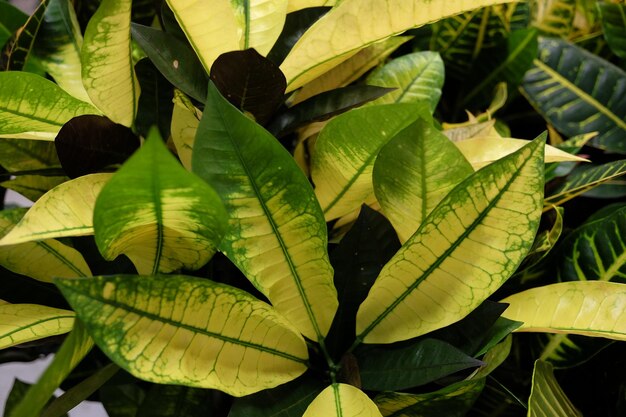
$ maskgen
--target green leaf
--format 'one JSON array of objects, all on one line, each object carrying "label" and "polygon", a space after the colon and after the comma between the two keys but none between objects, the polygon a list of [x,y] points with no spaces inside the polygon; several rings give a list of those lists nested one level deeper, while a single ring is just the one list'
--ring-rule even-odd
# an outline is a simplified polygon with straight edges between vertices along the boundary
[{"label": "green leaf", "polygon": [[377,407],[369,397],[363,392],[357,388],[351,385],[334,383],[322,391],[311,403],[302,417],[316,417],[320,416],[331,417],[382,417]]},{"label": "green leaf", "polygon": [[44,372],[35,385],[30,388],[26,394],[10,413],[6,417],[30,417],[39,415],[55,391],[70,373],[87,354],[93,346],[93,342],[87,333],[85,328],[81,322],[77,320],[74,323],[74,327],[57,352],[52,362]]},{"label": "green leaf", "polygon": [[365,202],[373,200],[374,196],[372,181],[372,172],[375,160],[381,148],[396,134],[420,116],[430,120],[430,112],[426,103],[403,103],[359,108],[336,117],[327,124],[318,137],[311,161],[311,175],[315,188],[315,194],[324,212],[325,218],[329,221],[355,211]]},{"label": "green leaf", "polygon": [[131,23],[132,38],[139,44],[148,57],[166,79],[177,88],[200,102],[204,102],[206,98],[206,89],[208,78],[205,70],[192,49],[173,35],[154,28]]},{"label": "green leaf", "polygon": [[498,3],[505,3],[509,0],[477,0],[451,3],[443,0],[413,1],[392,0],[385,2],[374,0],[343,0],[320,19],[303,35],[280,66],[288,81],[287,91],[292,91],[344,61],[357,51],[375,42],[425,24],[472,9]]},{"label": "green leaf", "polygon": [[104,384],[118,372],[119,368],[114,364],[109,364],[100,369],[88,378],[76,385],[56,399],[54,399],[41,415],[41,417],[61,417],[92,395]]},{"label": "green leaf", "polygon": [[328,260],[326,224],[309,182],[290,155],[274,137],[241,113],[223,98],[211,82],[206,105],[195,142],[192,163],[194,171],[217,190],[230,215],[230,227],[219,248],[270,301],[275,308],[291,320],[301,333],[313,340],[320,340],[327,334],[337,307],[336,291],[332,283],[332,269]]},{"label": "green leaf", "polygon": [[450,344],[439,340],[427,338],[418,340],[410,344],[406,343],[379,346],[371,345],[361,345],[354,352],[358,360],[360,375],[363,389],[375,391],[385,391],[404,390],[429,383],[464,369],[481,366],[482,362],[467,355]]},{"label": "green leaf", "polygon": [[0,349],[18,345],[27,342],[61,334],[67,333],[73,328],[75,314],[71,311],[53,308],[41,305],[27,304],[8,304],[0,304],[0,339]]},{"label": "green leaf", "polygon": [[413,394],[390,392],[384,392],[376,396],[374,401],[384,417],[438,417],[442,416],[451,417],[464,417],[482,391],[485,383],[484,379],[463,381],[448,386],[434,392],[423,394]]},{"label": "green leaf", "polygon": [[139,134],[144,137],[148,136],[151,126],[157,126],[162,137],[167,138],[170,136],[170,129],[173,106],[174,88],[160,72],[155,67],[149,59],[142,59],[136,64],[135,69],[142,93],[139,99],[135,127]]},{"label": "green leaf", "polygon": [[133,68],[131,53],[130,23],[131,17],[131,0],[102,0],[98,9],[89,22],[86,28],[81,52],[82,78],[84,86],[93,103],[108,117],[115,122],[130,127],[135,119],[140,91],[138,81]]},{"label": "green leaf", "polygon": [[587,166],[583,169],[575,171],[567,177],[565,182],[560,186],[552,191],[550,195],[546,196],[545,203],[547,206],[552,205],[560,205],[569,200],[605,182],[609,181],[626,173],[626,160],[618,160],[600,165],[592,166]]},{"label": "green leaf", "polygon": [[[99,398],[109,417],[135,417],[145,398],[146,394],[143,388],[133,380],[129,383],[121,384],[107,384],[102,387],[99,392]],[[182,387],[180,388],[191,390],[197,390],[192,388]]]},{"label": "green leaf", "polygon": [[[8,246],[0,246],[0,265],[13,272],[46,282],[52,282],[52,277],[74,278],[78,277],[91,276],[91,271],[80,252],[53,239],[43,240],[44,241],[29,242]],[[17,209],[0,211],[0,236],[4,236],[24,215],[25,209]]]},{"label": "green leaf", "polygon": [[227,98],[230,103],[245,113],[251,114],[258,123],[263,125],[269,121],[274,113],[283,102],[286,83],[284,76],[273,62],[259,54],[255,49],[247,49],[243,51],[235,51],[222,54],[216,59],[211,68],[211,79],[223,97]]},{"label": "green leaf", "polygon": [[364,204],[357,220],[340,242],[338,246],[330,255],[331,263],[335,269],[334,283],[338,293],[339,306],[329,333],[326,339],[326,345],[331,355],[339,360],[355,340],[355,329],[356,313],[383,266],[395,253],[401,247],[395,231],[387,219]]},{"label": "green leaf", "polygon": [[308,406],[313,400],[325,387],[324,381],[311,374],[305,374],[293,381],[272,389],[262,391],[253,395],[235,399],[227,417],[301,417]]},{"label": "green leaf", "polygon": [[360,78],[370,70],[386,60],[393,52],[412,38],[409,36],[396,36],[382,40],[362,49],[340,64],[311,81],[294,93],[290,100],[294,105],[320,93],[338,88],[347,86]]},{"label": "green leaf", "polygon": [[389,93],[393,89],[364,85],[356,85],[340,88],[321,93],[295,105],[276,117],[267,128],[271,133],[280,138],[300,127],[312,122],[319,122],[327,120],[337,115],[376,99]]},{"label": "green leaf", "polygon": [[604,37],[606,40],[613,53],[622,59],[626,59],[626,5],[621,4],[598,2],[596,6],[600,15],[600,19],[602,26]]},{"label": "green leaf", "polygon": [[439,54],[435,52],[425,51],[404,55],[391,61],[373,72],[367,77],[365,82],[369,85],[392,88],[396,90],[374,101],[370,104],[406,103],[424,101],[428,102],[432,114],[433,113],[441,96],[441,90],[444,79],[444,64]]},{"label": "green leaf", "polygon": [[81,67],[80,52],[83,40],[73,5],[69,0],[49,0],[49,5],[43,17],[43,21],[34,46],[34,54],[48,74],[50,74],[57,84],[67,92],[78,99],[90,103],[90,99],[83,85],[81,77]]},{"label": "green leaf", "polygon": [[98,194],[106,182],[111,178],[111,174],[91,174],[63,183],[49,191],[34,204],[15,227],[0,240],[0,245],[3,246],[52,238],[72,236],[81,236],[93,234],[93,208]]},{"label": "green leaf", "polygon": [[[57,280],[57,285],[79,316],[100,348],[117,364],[138,378],[158,383],[217,389],[236,396],[246,395],[290,381],[306,371],[307,353],[306,344],[295,328],[269,306],[241,290],[205,279],[175,275],[165,276],[115,276],[73,280]],[[183,306],[179,300],[186,300]]]},{"label": "green leaf", "polygon": [[214,392],[210,390],[181,386],[154,384],[147,393],[143,401],[136,414],[136,417],[199,417],[206,416],[211,407],[211,404],[214,396]]},{"label": "green leaf", "polygon": [[34,46],[39,31],[42,25],[45,13],[50,0],[40,0],[40,2],[21,28],[16,33],[9,46],[7,53],[7,61],[6,70],[17,71],[28,70],[28,66],[32,64],[31,59]]},{"label": "green leaf", "polygon": [[458,184],[474,172],[473,168],[453,143],[429,123],[422,119],[418,119],[393,137],[381,148],[373,169],[373,180],[374,192],[383,212],[392,223],[397,232],[401,242],[408,240],[435,206]]},{"label": "green leaf", "polygon": [[19,9],[8,2],[2,1],[4,2],[0,2],[0,49],[4,46],[18,28],[24,24],[29,17]]},{"label": "green leaf", "polygon": [[475,97],[482,98],[483,102],[488,102],[490,96],[497,83],[505,81],[510,92],[516,90],[526,72],[531,66],[537,55],[538,50],[537,31],[533,28],[512,31],[506,39],[494,48],[482,51],[477,60],[476,70],[472,74],[467,83],[469,92],[464,94],[463,103],[471,103]]},{"label": "green leaf", "polygon": [[531,392],[529,400],[528,417],[582,417],[582,414],[576,409],[560,387],[554,375],[552,366],[549,363],[537,360],[534,366]]},{"label": "green leaf", "polygon": [[623,238],[626,234],[626,207],[615,211],[607,216],[591,222],[586,223],[569,234],[559,249],[562,255],[558,257],[558,278],[563,281],[583,281],[590,280],[626,282],[626,244]]},{"label": "green leaf", "polygon": [[502,285],[517,268],[529,250],[539,222],[542,207],[544,134],[518,151],[479,171],[462,182],[449,193],[424,221],[418,230],[386,265],[357,314],[357,339],[369,343],[389,343],[422,335],[462,319]]},{"label": "green leaf", "polygon": [[226,230],[228,216],[216,192],[202,180],[184,169],[166,148],[157,131],[153,128],[144,144],[105,185],[96,200],[93,217],[96,244],[105,259],[112,260],[122,253],[129,257],[141,275],[160,272],[170,272],[184,267],[192,270],[200,268],[211,258]]},{"label": "green leaf", "polygon": [[598,130],[599,136],[592,140],[595,145],[613,152],[626,152],[626,96],[626,74],[618,68],[597,56],[563,40],[542,38],[539,41],[539,59],[535,59],[533,66],[525,75],[521,91],[535,108],[557,129],[566,136],[573,136]]},{"label": "green leaf", "polygon": [[501,301],[511,304],[504,314],[507,318],[524,323],[517,331],[560,333],[575,334],[596,337],[602,337],[617,340],[626,340],[626,323],[624,310],[621,306],[626,302],[626,285],[617,283],[600,281],[580,281],[559,283],[533,288],[510,296]]},{"label": "green leaf", "polygon": [[41,139],[52,140],[62,125],[75,116],[86,114],[100,114],[96,108],[69,95],[52,82],[36,75],[24,72],[10,71],[0,73],[0,135],[7,137],[26,137],[30,134],[38,134]]},{"label": "green leaf", "polygon": [[10,139],[0,138],[0,165],[10,172],[26,171],[50,168],[57,168],[61,166],[57,154],[54,143],[48,141],[28,140]]}]

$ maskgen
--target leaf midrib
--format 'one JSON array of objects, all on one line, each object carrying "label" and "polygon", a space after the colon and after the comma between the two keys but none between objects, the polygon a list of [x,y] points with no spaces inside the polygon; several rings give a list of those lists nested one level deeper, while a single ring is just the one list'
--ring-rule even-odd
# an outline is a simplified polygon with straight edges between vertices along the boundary
[{"label": "leaf midrib", "polygon": [[[520,174],[525,166],[530,162],[531,157],[535,150],[531,153],[520,167],[513,174],[507,183],[487,206],[453,243],[450,246],[442,255],[435,260],[417,280],[413,283],[363,331],[357,336],[357,340],[362,340],[388,316],[407,297],[418,288],[420,284],[430,276],[458,247],[489,213]],[[428,223],[424,221],[415,235],[417,235]],[[436,210],[436,208],[430,212],[431,216]],[[461,184],[465,183],[466,181],[461,182]],[[459,184],[455,189],[461,185]]]},{"label": "leaf midrib", "polygon": [[[303,364],[307,366],[307,360],[294,356],[285,352],[279,351],[256,343],[248,342],[216,333],[187,324],[179,322],[151,313],[141,310],[132,306],[104,298],[90,293],[87,298],[115,308],[147,318],[153,321],[160,322],[164,324],[183,329],[228,343],[242,346],[277,356]],[[65,291],[70,291],[82,296],[85,295],[70,285],[63,285]]]},{"label": "leaf midrib", "polygon": [[[265,203],[259,188],[244,158],[238,143],[232,136],[230,130],[225,130],[237,156],[261,207],[280,246],[281,250],[288,265],[292,277],[303,303],[312,326],[320,342],[324,337],[318,324],[307,295],[301,283],[300,276],[292,260],[287,247],[273,217],[271,212]],[[228,123],[220,107],[216,106],[219,116],[226,127]]]}]

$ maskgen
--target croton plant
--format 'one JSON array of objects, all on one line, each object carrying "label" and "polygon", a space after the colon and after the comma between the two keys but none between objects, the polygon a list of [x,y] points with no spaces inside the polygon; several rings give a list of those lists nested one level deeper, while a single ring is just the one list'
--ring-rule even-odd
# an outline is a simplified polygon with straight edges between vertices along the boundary
[{"label": "croton plant", "polygon": [[[57,354],[41,378],[31,387],[16,380],[5,407],[5,417],[62,416],[86,398],[101,401],[110,417],[283,416],[533,416],[626,415],[626,363],[622,355],[626,328],[626,186],[619,178],[626,170],[626,93],[626,6],[619,2],[582,0],[208,0],[42,0],[29,15],[0,0],[0,44],[5,44],[0,75],[0,185],[33,201],[29,208],[5,204],[0,214],[0,361],[31,360],[50,351]],[[602,393],[589,386],[587,365],[595,370]],[[51,400],[59,385],[68,392]]]}]

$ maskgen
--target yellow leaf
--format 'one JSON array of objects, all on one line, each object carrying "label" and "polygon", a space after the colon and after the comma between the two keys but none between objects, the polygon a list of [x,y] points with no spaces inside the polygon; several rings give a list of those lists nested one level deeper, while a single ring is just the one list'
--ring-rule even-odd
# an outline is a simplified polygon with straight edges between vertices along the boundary
[{"label": "yellow leaf", "polygon": [[53,308],[41,305],[0,303],[0,349],[2,349],[23,343],[69,332],[73,326],[75,314],[71,311]]},{"label": "yellow leaf", "polygon": [[201,112],[195,108],[189,99],[182,93],[178,90],[175,90],[174,100],[174,105],[171,123],[171,136],[181,162],[188,171],[191,171],[191,164],[193,145],[201,116]]},{"label": "yellow leaf", "polygon": [[337,2],[337,0],[289,0],[288,3],[287,12],[289,13],[303,9],[308,8],[315,7],[334,6]]},{"label": "yellow leaf", "polygon": [[506,298],[501,302],[511,304],[502,315],[509,319],[525,323],[515,331],[536,332],[561,333],[600,337],[618,340],[626,340],[626,284],[600,281],[579,281],[577,282],[564,282],[530,289]]},{"label": "yellow leaf", "polygon": [[401,33],[409,29],[417,27],[466,11],[489,5],[509,2],[513,0],[403,0],[343,0],[320,19],[300,38],[280,67],[288,81],[287,91],[292,91],[312,80],[342,62],[355,52],[375,42]]},{"label": "yellow leaf", "polygon": [[323,390],[313,401],[302,416],[304,417],[382,417],[382,415],[373,401],[363,392],[357,388],[351,385],[340,383],[335,383]]}]

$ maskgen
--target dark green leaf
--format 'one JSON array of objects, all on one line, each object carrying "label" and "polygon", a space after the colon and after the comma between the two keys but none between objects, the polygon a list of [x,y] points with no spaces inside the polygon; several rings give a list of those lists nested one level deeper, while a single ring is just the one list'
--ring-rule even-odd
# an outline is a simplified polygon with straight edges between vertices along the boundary
[{"label": "dark green leaf", "polygon": [[327,120],[334,116],[342,113],[368,102],[376,99],[395,89],[390,88],[362,85],[345,87],[321,93],[302,102],[289,109],[275,118],[268,126],[268,130],[276,136],[280,137],[290,133],[297,128],[307,123]]},{"label": "dark green leaf", "polygon": [[481,366],[482,362],[471,357],[449,344],[439,340],[427,338],[415,340],[410,343],[404,342],[387,345],[360,345],[354,352],[358,361],[363,390],[387,391],[400,390],[414,387],[428,383],[464,369]]},{"label": "dark green leaf", "polygon": [[174,14],[168,5],[166,1],[163,1],[161,7],[161,20],[162,26],[165,32],[176,37],[178,39],[187,45],[189,49],[193,49],[192,48],[188,41],[184,32],[177,21]]},{"label": "dark green leaf", "polygon": [[50,0],[41,0],[38,6],[33,13],[15,35],[8,46],[8,55],[7,70],[20,70],[27,69],[28,62],[32,52],[36,38],[41,27],[45,13]]},{"label": "dark green leaf", "polygon": [[101,388],[99,392],[101,401],[109,417],[136,417],[140,406],[143,402],[146,395],[144,390],[136,382],[131,384],[108,384]]},{"label": "dark green leaf", "polygon": [[276,64],[261,55],[253,49],[249,49],[242,51],[234,51],[220,55],[214,62],[211,68],[210,77],[219,91],[229,102],[242,111],[252,114],[258,124],[265,124],[272,116],[276,110],[282,103],[286,85],[286,79]]},{"label": "dark green leaf", "polygon": [[373,399],[385,417],[463,417],[471,407],[481,392],[485,383],[485,378],[476,380],[462,381],[448,386],[437,391],[423,394],[408,394],[392,392],[386,392],[380,394]]},{"label": "dark green leaf", "polygon": [[132,23],[131,28],[132,37],[141,47],[157,68],[170,83],[198,101],[204,102],[206,98],[208,77],[194,51],[186,44],[171,34],[152,28]]},{"label": "dark green leaf", "polygon": [[74,178],[91,173],[95,173],[111,165],[123,163],[139,146],[139,140],[129,128],[115,123],[103,116],[89,115],[74,117],[62,127],[55,140],[55,144],[62,167],[70,178]]},{"label": "dark green leaf", "polygon": [[596,5],[600,14],[600,18],[602,25],[604,37],[606,40],[613,53],[622,59],[626,60],[626,4],[619,4],[603,2],[598,2]]},{"label": "dark green leaf", "polygon": [[28,15],[24,13],[19,9],[7,2],[1,0],[0,5],[0,49],[3,47],[17,29],[25,23],[28,18]]},{"label": "dark green leaf", "polygon": [[228,417],[301,417],[308,406],[313,400],[326,386],[323,380],[310,374],[305,374],[297,379],[288,383],[273,389],[267,390],[248,396],[236,399],[233,404]]},{"label": "dark green leaf", "polygon": [[90,396],[95,392],[114,375],[120,369],[114,364],[108,364],[86,379],[73,387],[50,403],[41,415],[41,417],[61,417]]},{"label": "dark green leaf", "polygon": [[472,74],[467,84],[470,88],[468,93],[464,97],[464,103],[470,103],[478,98],[480,104],[488,103],[491,98],[494,88],[498,82],[506,81],[509,92],[516,91],[527,70],[532,66],[532,62],[536,58],[538,49],[537,31],[531,28],[511,32],[508,37],[493,48],[483,51],[477,60],[476,69]]},{"label": "dark green leaf", "polygon": [[151,126],[158,126],[160,134],[164,138],[168,138],[170,134],[170,129],[173,107],[174,88],[149,60],[143,59],[135,65],[135,69],[141,88],[141,95],[140,95],[135,126],[139,134],[146,137]]},{"label": "dark green leaf", "polygon": [[288,14],[282,31],[278,39],[269,53],[266,57],[277,65],[281,63],[304,32],[314,23],[328,11],[329,7],[313,7],[299,10]]},{"label": "dark green leaf", "polygon": [[463,319],[458,322],[430,334],[431,337],[444,341],[456,347],[467,354],[475,357],[481,349],[488,341],[487,339],[489,330],[494,326],[501,315],[506,309],[507,305],[486,300],[482,304]]},{"label": "dark green leaf", "polygon": [[208,412],[211,408],[212,398],[214,391],[189,387],[169,385],[154,384],[147,393],[145,399],[142,403],[137,412],[136,417],[202,417],[213,414]]},{"label": "dark green leaf", "polygon": [[562,133],[569,137],[598,130],[599,135],[591,141],[598,147],[614,152],[626,153],[626,74],[617,67],[593,54],[563,40],[542,38],[539,42],[539,59],[534,60],[534,66],[525,75],[521,90],[535,108]]},{"label": "dark green leaf", "polygon": [[367,206],[363,204],[358,219],[330,256],[331,263],[334,268],[334,283],[338,293],[339,307],[326,340],[326,345],[331,355],[338,359],[350,346],[354,342],[356,313],[359,306],[365,298],[383,266],[399,248],[400,244],[395,231],[387,219]]}]

